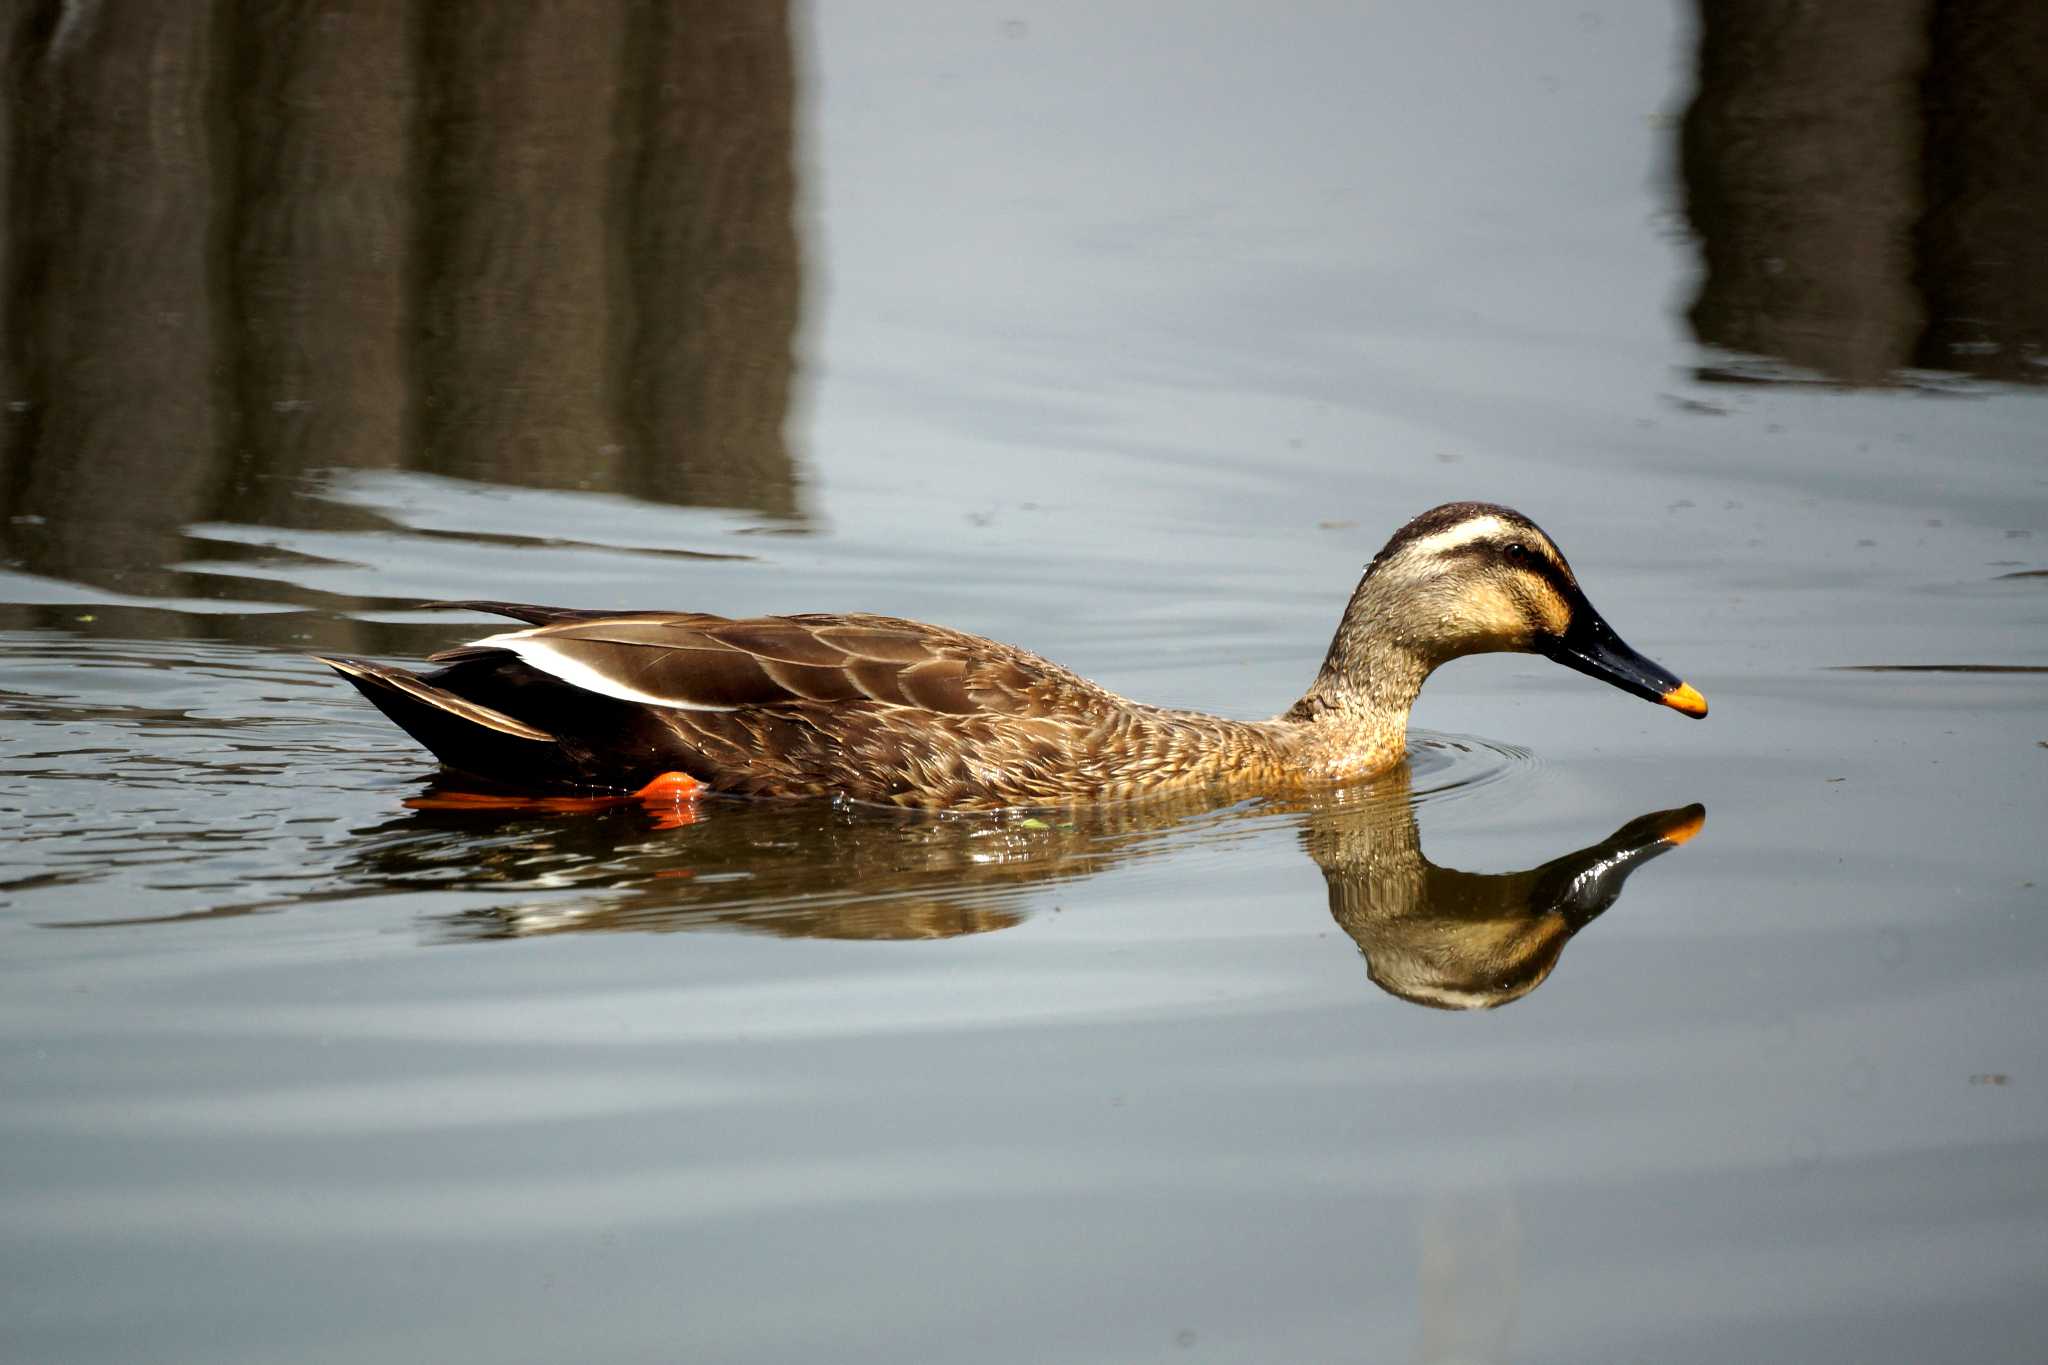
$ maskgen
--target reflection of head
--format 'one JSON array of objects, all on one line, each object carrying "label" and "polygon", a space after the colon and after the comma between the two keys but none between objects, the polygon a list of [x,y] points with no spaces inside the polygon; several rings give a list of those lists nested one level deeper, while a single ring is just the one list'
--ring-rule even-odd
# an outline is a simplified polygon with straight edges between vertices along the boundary
[{"label": "reflection of head", "polygon": [[1374,933],[1347,922],[1344,926],[1365,953],[1369,978],[1384,990],[1412,1003],[1447,1010],[1490,1009],[1517,999],[1543,983],[1575,929],[1560,914],[1537,915],[1463,923],[1450,916],[1391,924]]},{"label": "reflection of head", "polygon": [[1634,868],[1691,837],[1705,819],[1703,809],[1695,806],[1640,817],[1602,841],[1525,872],[1495,875],[1473,874],[1437,867],[1422,856],[1412,822],[1376,809],[1350,815],[1340,823],[1311,821],[1306,840],[1327,879],[1331,912],[1366,958],[1369,977],[1385,991],[1416,1004],[1448,1010],[1492,1009],[1530,993],[1548,977],[1570,937],[1611,905]]}]

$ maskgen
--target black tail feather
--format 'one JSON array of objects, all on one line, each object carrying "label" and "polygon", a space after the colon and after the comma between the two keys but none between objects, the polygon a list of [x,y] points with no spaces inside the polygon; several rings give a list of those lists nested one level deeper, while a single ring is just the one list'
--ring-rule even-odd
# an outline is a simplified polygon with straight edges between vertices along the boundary
[{"label": "black tail feather", "polygon": [[415,609],[445,611],[465,610],[505,616],[537,626],[615,616],[622,613],[585,609],[573,609],[481,599],[466,600],[427,601],[417,604]]},{"label": "black tail feather", "polygon": [[665,771],[686,771],[708,779],[706,762],[648,708],[587,692],[529,667],[508,651],[486,650],[423,676],[399,668],[353,658],[321,658],[349,681],[385,715],[451,769],[519,787],[637,787]]},{"label": "black tail feather", "polygon": [[500,780],[552,783],[574,780],[564,769],[553,736],[505,714],[446,691],[405,670],[351,658],[323,658],[393,722],[452,769]]}]

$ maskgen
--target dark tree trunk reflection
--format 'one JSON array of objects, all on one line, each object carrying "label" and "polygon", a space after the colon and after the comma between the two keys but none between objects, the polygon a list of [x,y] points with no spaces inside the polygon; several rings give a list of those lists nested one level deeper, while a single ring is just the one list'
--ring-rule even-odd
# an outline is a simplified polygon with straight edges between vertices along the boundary
[{"label": "dark tree trunk reflection", "polygon": [[84,13],[47,7],[16,54],[10,239],[10,323],[18,389],[9,402],[27,404],[7,469],[8,512],[42,519],[29,527],[29,561],[43,574],[123,586],[169,556],[180,526],[207,516],[222,485],[234,437],[232,411],[222,402],[224,334],[231,330],[218,270],[217,196],[228,178],[208,73],[221,35],[214,5],[106,5]]},{"label": "dark tree trunk reflection", "polygon": [[1772,357],[1849,384],[1885,384],[1913,365],[2037,382],[2048,378],[2048,238],[2039,230],[2048,188],[2048,5],[2025,0],[1700,0],[1699,87],[1685,121],[1681,152],[1689,212],[1707,272],[1689,316],[1701,341]]},{"label": "dark tree trunk reflection", "polygon": [[229,519],[274,524],[291,521],[300,475],[325,467],[383,468],[405,463],[410,398],[408,289],[414,267],[413,130],[417,107],[413,21],[400,3],[339,6],[317,0],[290,0],[249,8],[234,45],[237,188],[231,277],[240,336],[237,397],[243,421],[242,472]]},{"label": "dark tree trunk reflection", "polygon": [[1933,43],[1942,60],[1943,78],[1927,85],[1929,211],[1922,227],[1921,250],[1932,322],[1919,350],[1919,363],[2011,380],[2048,382],[2048,5],[2041,0],[1949,0],[1939,7]]},{"label": "dark tree trunk reflection", "polygon": [[616,230],[610,213],[616,152],[613,135],[627,31],[623,0],[505,5],[491,0],[448,0],[424,8],[423,67],[433,73],[420,187],[422,296],[420,442],[428,468],[491,480],[514,468],[522,481],[554,487],[617,487],[623,452],[611,345],[618,308],[610,272]]},{"label": "dark tree trunk reflection", "polygon": [[649,452],[632,467],[635,494],[662,501],[749,505],[787,516],[797,510],[793,469],[778,436],[793,382],[787,340],[797,325],[800,295],[794,216],[795,74],[787,10],[751,0],[707,0],[691,7],[648,5],[638,45],[631,123],[639,136],[628,175],[631,336],[627,378],[633,439]]},{"label": "dark tree trunk reflection", "polygon": [[795,65],[785,7],[748,0],[545,0],[508,6],[479,0],[229,0],[84,6],[22,0],[0,12],[0,162],[4,428],[0,428],[0,550],[26,570],[143,595],[193,590],[174,566],[189,525],[209,520],[328,524],[360,514],[304,495],[306,473],[324,469],[407,468],[530,486],[616,490],[656,499],[796,516],[798,479],[784,434],[800,295],[793,153]]}]

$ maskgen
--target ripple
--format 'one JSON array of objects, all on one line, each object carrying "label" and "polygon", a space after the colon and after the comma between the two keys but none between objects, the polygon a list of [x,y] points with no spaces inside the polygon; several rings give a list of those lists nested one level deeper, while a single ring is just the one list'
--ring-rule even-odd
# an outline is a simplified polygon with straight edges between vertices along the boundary
[{"label": "ripple", "polygon": [[1411,736],[1409,754],[1413,801],[1418,805],[1461,799],[1499,783],[1533,777],[1541,773],[1542,762],[1527,749],[1480,737],[1453,733],[1418,732]]}]

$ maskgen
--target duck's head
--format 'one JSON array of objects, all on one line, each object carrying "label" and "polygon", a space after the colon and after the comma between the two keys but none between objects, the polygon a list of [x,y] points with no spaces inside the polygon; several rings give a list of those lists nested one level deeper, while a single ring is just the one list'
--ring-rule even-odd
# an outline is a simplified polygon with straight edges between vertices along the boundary
[{"label": "duck's head", "polygon": [[1371,658],[1390,645],[1426,669],[1467,654],[1498,651],[1533,652],[1695,718],[1706,716],[1707,704],[1700,692],[1623,642],[1586,597],[1564,557],[1550,537],[1525,516],[1504,506],[1468,502],[1442,505],[1421,515],[1397,531],[1366,571],[1333,651],[1333,663],[1340,651],[1366,669],[1384,661]]}]

